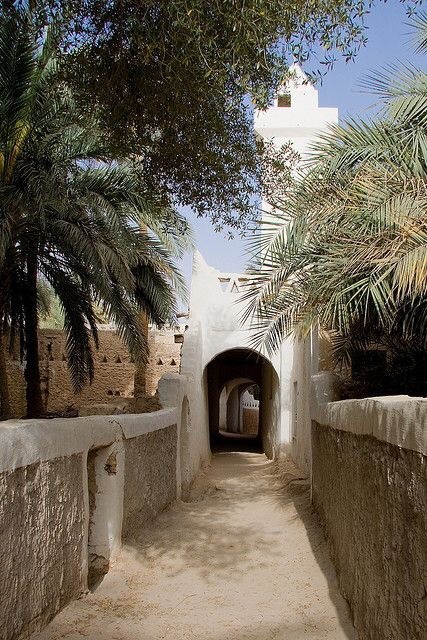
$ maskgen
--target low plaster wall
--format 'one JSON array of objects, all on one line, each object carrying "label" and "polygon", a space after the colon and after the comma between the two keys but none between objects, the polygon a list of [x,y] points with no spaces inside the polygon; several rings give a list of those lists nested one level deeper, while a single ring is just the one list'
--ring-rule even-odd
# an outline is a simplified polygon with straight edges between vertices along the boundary
[{"label": "low plaster wall", "polygon": [[75,454],[69,457],[33,463],[10,472],[4,470],[0,475],[0,604],[1,638],[15,638],[42,627],[64,606],[84,589],[85,583],[83,560],[83,551],[86,545],[84,516],[85,504],[82,480],[83,454]]},{"label": "low plaster wall", "polygon": [[122,538],[129,539],[136,536],[143,526],[174,501],[179,492],[178,425],[181,421],[180,408],[171,407],[154,413],[31,421],[11,421],[0,423],[0,624],[2,640],[26,638],[32,633],[43,628],[56,613],[105,574],[120,548]]},{"label": "low plaster wall", "polygon": [[177,425],[173,424],[166,428],[125,442],[125,486],[122,536],[125,542],[137,539],[140,535],[142,529],[154,519],[158,514],[169,506],[177,497],[176,475],[177,455]]},{"label": "low plaster wall", "polygon": [[[313,502],[324,526],[331,554],[336,567],[341,591],[349,603],[360,640],[424,640],[427,627],[427,584],[426,579],[427,557],[427,446],[427,399],[413,399],[406,396],[323,403],[318,406],[312,426],[312,488]],[[323,385],[324,398],[328,396]]]}]

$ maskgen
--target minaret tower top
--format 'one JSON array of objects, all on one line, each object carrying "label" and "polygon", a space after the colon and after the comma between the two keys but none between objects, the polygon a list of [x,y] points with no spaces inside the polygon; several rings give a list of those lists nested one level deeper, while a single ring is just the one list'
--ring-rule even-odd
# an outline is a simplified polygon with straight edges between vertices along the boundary
[{"label": "minaret tower top", "polygon": [[291,76],[277,95],[271,107],[264,111],[255,110],[254,123],[256,133],[263,138],[273,140],[278,146],[290,141],[294,147],[302,156],[306,155],[310,143],[316,135],[327,128],[329,124],[338,122],[338,110],[334,108],[327,108],[319,107],[318,100],[318,91],[309,81],[306,75],[298,64],[294,63],[290,68]]},{"label": "minaret tower top", "polygon": [[309,82],[308,78],[297,62],[289,68],[290,77],[279,92],[274,101],[274,107],[286,107],[287,100],[290,108],[318,109],[318,92],[313,85]]}]

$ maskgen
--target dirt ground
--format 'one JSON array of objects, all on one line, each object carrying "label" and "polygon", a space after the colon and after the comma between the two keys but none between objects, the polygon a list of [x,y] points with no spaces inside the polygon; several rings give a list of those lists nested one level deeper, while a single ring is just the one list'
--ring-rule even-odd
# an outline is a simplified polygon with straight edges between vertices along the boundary
[{"label": "dirt ground", "polygon": [[346,604],[338,592],[335,574],[327,553],[322,533],[310,505],[308,485],[298,479],[297,470],[285,462],[281,467],[266,460],[265,455],[252,453],[223,453],[214,455],[211,471],[196,483],[190,503],[179,503],[159,517],[153,527],[142,531],[138,541],[124,549],[119,560],[96,591],[71,604],[40,634],[33,636],[33,640],[83,640],[355,640],[356,636],[351,624]]}]

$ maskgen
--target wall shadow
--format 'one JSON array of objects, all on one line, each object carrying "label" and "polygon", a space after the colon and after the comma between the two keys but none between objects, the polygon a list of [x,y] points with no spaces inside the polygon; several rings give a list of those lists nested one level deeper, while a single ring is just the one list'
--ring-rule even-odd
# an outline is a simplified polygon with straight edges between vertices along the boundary
[{"label": "wall shadow", "polygon": [[330,599],[333,603],[341,625],[348,639],[357,639],[357,635],[353,625],[353,615],[348,603],[339,591],[338,582],[338,577],[329,552],[324,531],[319,518],[311,500],[310,482],[292,460],[283,458],[272,463],[272,473],[274,485],[274,494],[278,508],[282,508],[287,504],[292,503],[306,530],[311,549],[318,565],[327,581]]},{"label": "wall shadow", "polygon": [[[265,456],[252,453],[223,452],[216,454],[209,473],[199,475],[190,492],[189,502],[179,502],[158,516],[152,524],[139,531],[134,539],[127,541],[120,560],[96,591],[85,598],[73,603],[52,622],[40,640],[84,635],[87,639],[128,640],[143,637],[151,640],[196,638],[202,640],[316,640],[323,638],[355,640],[356,636],[349,619],[346,604],[338,592],[335,574],[328,555],[325,539],[310,501],[309,486],[293,464],[268,461]],[[310,546],[314,555],[311,566],[317,565],[326,580],[330,601],[317,600],[318,582],[304,571],[311,565],[304,560]],[[298,541],[304,528],[309,540],[298,548]],[[291,598],[287,592],[295,580],[295,591]]]},{"label": "wall shadow", "polygon": [[250,436],[242,434],[236,434],[224,432],[220,430],[218,433],[211,437],[211,450],[213,454],[223,452],[242,452],[263,453],[263,447],[261,437],[258,435],[254,436]]}]

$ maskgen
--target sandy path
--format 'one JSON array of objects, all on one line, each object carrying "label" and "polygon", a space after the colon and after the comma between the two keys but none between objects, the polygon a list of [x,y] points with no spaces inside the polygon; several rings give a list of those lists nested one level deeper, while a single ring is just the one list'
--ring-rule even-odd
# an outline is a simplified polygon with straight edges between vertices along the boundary
[{"label": "sandy path", "polygon": [[[45,631],[33,638],[39,640],[69,639],[110,640],[331,640],[355,639],[345,603],[338,593],[334,571],[328,558],[323,537],[309,503],[307,486],[292,481],[286,489],[271,476],[274,466],[261,454],[216,454],[209,475],[199,485],[192,502],[178,505],[161,515],[151,529],[143,531],[139,543],[125,549],[119,561],[95,592],[73,603],[56,618]],[[288,469],[281,469],[281,477],[289,481]]]}]

